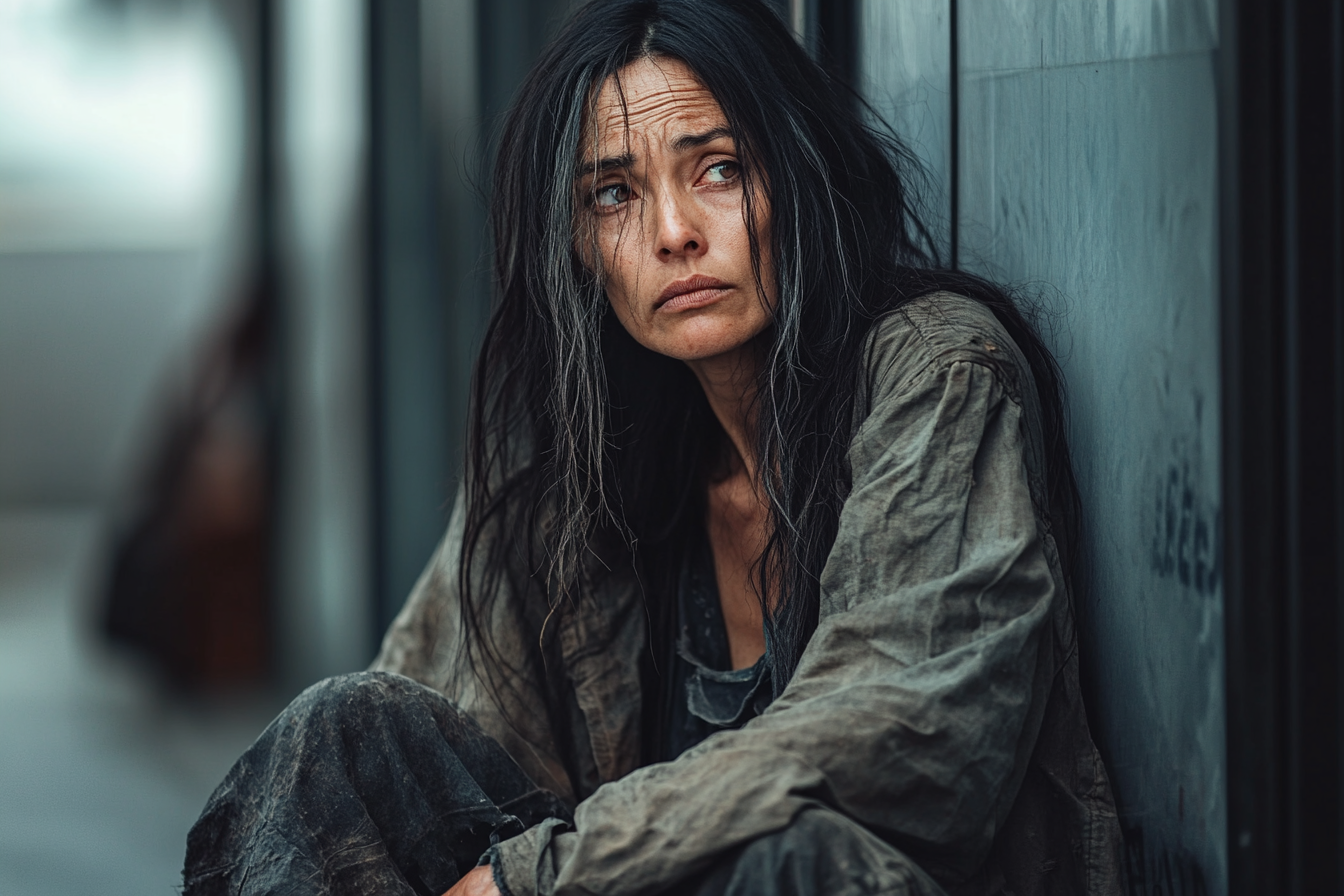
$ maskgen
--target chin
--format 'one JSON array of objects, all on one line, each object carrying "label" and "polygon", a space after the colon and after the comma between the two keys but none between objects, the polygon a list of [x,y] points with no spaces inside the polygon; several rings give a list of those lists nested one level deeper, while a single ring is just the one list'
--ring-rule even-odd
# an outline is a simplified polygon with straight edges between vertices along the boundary
[{"label": "chin", "polygon": [[682,341],[670,346],[662,353],[681,361],[690,362],[703,361],[725,356],[730,356],[738,352],[752,340],[754,334],[743,336],[739,335],[717,339],[702,339]]}]

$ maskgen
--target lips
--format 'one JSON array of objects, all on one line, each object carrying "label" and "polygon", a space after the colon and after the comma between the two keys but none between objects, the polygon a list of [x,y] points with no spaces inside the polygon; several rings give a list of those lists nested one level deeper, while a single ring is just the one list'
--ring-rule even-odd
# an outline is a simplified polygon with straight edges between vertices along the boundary
[{"label": "lips", "polygon": [[698,274],[690,277],[675,281],[667,286],[659,296],[654,308],[670,311],[682,310],[707,304],[717,299],[724,290],[731,288],[731,284],[713,277]]}]

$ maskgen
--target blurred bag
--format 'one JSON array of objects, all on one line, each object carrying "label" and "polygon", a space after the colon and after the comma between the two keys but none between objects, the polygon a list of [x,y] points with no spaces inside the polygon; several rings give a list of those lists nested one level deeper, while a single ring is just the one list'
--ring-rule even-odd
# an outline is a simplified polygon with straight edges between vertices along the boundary
[{"label": "blurred bag", "polygon": [[217,685],[259,682],[269,673],[273,627],[270,588],[274,439],[273,310],[261,294],[254,294],[243,306],[242,312],[208,351],[181,406],[170,409],[164,439],[154,453],[140,502],[114,534],[102,625],[108,638],[145,656],[174,684]]}]

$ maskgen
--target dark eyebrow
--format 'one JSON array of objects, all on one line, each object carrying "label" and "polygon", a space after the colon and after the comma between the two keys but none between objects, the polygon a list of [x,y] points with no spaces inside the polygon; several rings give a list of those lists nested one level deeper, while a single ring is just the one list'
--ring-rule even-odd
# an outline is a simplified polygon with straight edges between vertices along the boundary
[{"label": "dark eyebrow", "polygon": [[633,166],[634,158],[632,154],[626,153],[620,156],[604,158],[596,162],[581,162],[575,179],[581,179],[588,176],[611,171],[627,169]]},{"label": "dark eyebrow", "polygon": [[[576,179],[611,171],[631,168],[634,164],[634,157],[630,152],[617,156],[604,158],[596,162],[584,162],[580,164],[576,175]],[[718,139],[732,136],[730,129],[723,125],[699,134],[683,134],[676,137],[672,142],[673,149],[682,152],[702,146]]]},{"label": "dark eyebrow", "polygon": [[672,141],[672,148],[679,152],[703,146],[715,140],[726,137],[732,138],[732,132],[727,126],[720,126],[700,134],[681,134]]}]

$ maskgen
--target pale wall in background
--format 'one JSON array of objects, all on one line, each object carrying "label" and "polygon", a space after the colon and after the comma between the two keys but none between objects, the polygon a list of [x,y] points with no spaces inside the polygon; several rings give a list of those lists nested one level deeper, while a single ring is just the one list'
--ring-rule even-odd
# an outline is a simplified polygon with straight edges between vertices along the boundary
[{"label": "pale wall in background", "polygon": [[232,300],[230,281],[238,263],[237,204],[243,162],[241,73],[222,22],[205,3],[109,11],[86,3],[51,1],[0,4],[0,402],[0,505],[101,504],[127,487],[155,434],[155,414],[183,381],[191,357]]}]

